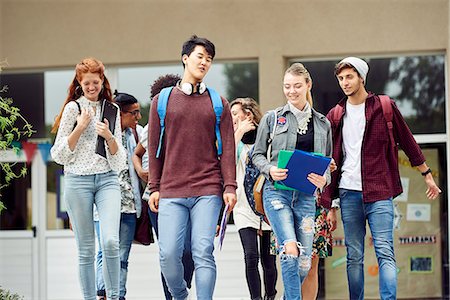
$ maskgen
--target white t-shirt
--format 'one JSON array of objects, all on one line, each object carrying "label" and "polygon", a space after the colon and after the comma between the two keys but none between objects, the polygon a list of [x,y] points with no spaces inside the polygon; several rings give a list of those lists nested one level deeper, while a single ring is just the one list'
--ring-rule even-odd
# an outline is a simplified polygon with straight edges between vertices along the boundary
[{"label": "white t-shirt", "polygon": [[361,168],[361,149],[365,128],[366,119],[365,114],[365,103],[354,105],[350,104],[347,100],[346,107],[346,112],[343,119],[343,128],[342,132],[343,140],[343,148],[344,158],[341,170],[341,178],[339,188],[343,188],[358,191],[362,191]]},{"label": "white t-shirt", "polygon": [[[244,178],[245,174],[245,169],[248,153],[252,146],[250,145],[244,144],[237,160],[236,172],[237,188],[236,192],[237,196],[237,202],[233,210],[233,216],[235,224],[238,229],[246,228],[248,227],[258,229],[260,228],[260,217],[255,214],[251,208],[246,197],[245,191],[243,187]],[[262,221],[262,230],[271,230],[270,226],[266,223]]]}]

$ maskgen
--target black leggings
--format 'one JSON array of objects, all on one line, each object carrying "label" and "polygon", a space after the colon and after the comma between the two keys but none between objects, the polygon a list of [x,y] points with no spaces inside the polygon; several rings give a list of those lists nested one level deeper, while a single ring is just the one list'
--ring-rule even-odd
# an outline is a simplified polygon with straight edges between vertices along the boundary
[{"label": "black leggings", "polygon": [[265,293],[268,296],[274,296],[277,292],[275,288],[277,279],[276,256],[269,253],[270,247],[270,231],[263,231],[263,235],[260,238],[259,256],[258,251],[258,235],[256,229],[248,227],[240,229],[239,233],[244,252],[244,256],[246,268],[246,278],[251,297],[251,299],[261,299],[261,281],[258,266],[259,257],[261,257],[261,262],[263,270],[264,279]]}]

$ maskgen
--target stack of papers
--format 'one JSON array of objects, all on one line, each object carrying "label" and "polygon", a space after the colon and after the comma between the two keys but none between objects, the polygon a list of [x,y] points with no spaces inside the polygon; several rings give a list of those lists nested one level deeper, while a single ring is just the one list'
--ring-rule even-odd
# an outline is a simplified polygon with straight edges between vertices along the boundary
[{"label": "stack of papers", "polygon": [[307,178],[308,174],[313,173],[321,175],[324,175],[332,159],[319,154],[297,150],[292,151],[280,150],[278,157],[278,168],[288,169],[288,177],[284,180],[275,182],[275,188],[286,190],[297,190],[312,195],[316,192],[317,187],[310,182]]},{"label": "stack of papers", "polygon": [[229,204],[227,204],[224,209],[220,224],[219,239],[219,248],[221,251],[223,243],[223,242],[225,235],[227,225],[229,217],[228,208],[229,210]]}]

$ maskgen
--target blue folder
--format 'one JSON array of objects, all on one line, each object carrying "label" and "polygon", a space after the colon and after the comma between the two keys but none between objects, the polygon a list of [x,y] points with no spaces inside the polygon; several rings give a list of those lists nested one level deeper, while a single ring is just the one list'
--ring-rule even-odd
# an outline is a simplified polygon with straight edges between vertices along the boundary
[{"label": "blue folder", "polygon": [[292,151],[284,150],[280,150],[278,157],[278,168],[288,169],[288,177],[284,180],[275,182],[275,188],[286,190],[298,190],[307,194],[313,195],[316,190],[316,186],[311,183],[307,178],[307,174],[314,173],[324,175],[332,159],[319,154],[297,150]]}]

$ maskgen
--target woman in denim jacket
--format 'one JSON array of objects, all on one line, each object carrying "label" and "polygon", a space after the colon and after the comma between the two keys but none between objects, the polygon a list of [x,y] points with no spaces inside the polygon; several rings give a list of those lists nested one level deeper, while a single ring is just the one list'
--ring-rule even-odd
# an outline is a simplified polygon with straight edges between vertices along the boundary
[{"label": "woman in denim jacket", "polygon": [[[276,109],[276,119],[275,121],[273,111],[266,113],[260,123],[252,157],[254,163],[267,179],[264,186],[263,199],[265,211],[278,241],[284,287],[284,299],[292,300],[301,298],[301,284],[306,277],[311,267],[311,258],[315,227],[316,196],[311,195],[296,191],[279,190],[274,188],[274,181],[285,180],[288,175],[288,170],[277,168],[278,154],[280,150],[299,150],[320,153],[331,158],[332,150],[332,140],[330,123],[324,116],[313,109],[311,96],[312,80],[310,74],[302,64],[295,62],[284,74],[283,89],[288,103],[283,107]],[[328,169],[325,175],[310,173],[307,179],[317,187],[319,192],[330,180],[330,173]],[[272,142],[272,149],[269,162],[267,158],[269,139],[273,126],[276,126]]]}]

